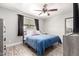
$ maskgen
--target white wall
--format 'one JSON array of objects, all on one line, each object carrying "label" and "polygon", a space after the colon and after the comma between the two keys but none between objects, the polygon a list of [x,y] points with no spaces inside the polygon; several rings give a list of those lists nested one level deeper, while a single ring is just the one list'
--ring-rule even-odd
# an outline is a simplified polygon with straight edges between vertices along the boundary
[{"label": "white wall", "polygon": [[39,19],[39,28],[41,33],[44,33],[44,19]]},{"label": "white wall", "polygon": [[17,35],[18,31],[17,33],[18,29],[18,22],[17,13],[10,10],[4,8],[0,8],[0,18],[4,19],[5,20],[6,28],[6,41],[7,39],[6,44],[7,46],[14,45],[12,44],[19,42],[17,43],[22,42],[22,37],[18,37]]},{"label": "white wall", "polygon": [[[8,46],[13,46],[11,45],[22,43],[22,36],[17,36],[18,30],[18,20],[17,16],[18,12],[13,11],[5,8],[0,7],[0,18],[4,19],[6,24],[6,41],[7,39],[6,44]],[[40,29],[41,27],[43,25],[40,25]]]},{"label": "white wall", "polygon": [[[54,16],[49,19],[45,19],[45,23],[44,21],[45,24],[44,25],[45,29],[44,30],[46,33],[59,35],[63,42],[63,36],[65,32],[65,18],[69,17],[73,17],[73,9],[72,9],[68,11],[67,10],[65,14],[65,12],[63,13],[57,14],[59,15]],[[72,6],[71,5],[71,7],[72,7]]]}]

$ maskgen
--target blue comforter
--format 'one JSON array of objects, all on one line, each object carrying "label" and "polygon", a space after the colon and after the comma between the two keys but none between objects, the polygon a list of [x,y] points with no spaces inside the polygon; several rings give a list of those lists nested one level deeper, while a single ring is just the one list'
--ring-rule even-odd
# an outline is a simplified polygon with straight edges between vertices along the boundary
[{"label": "blue comforter", "polygon": [[25,43],[26,43],[36,50],[38,56],[39,55],[44,55],[45,48],[47,48],[51,46],[53,46],[51,45],[57,42],[61,43],[61,41],[59,37],[60,36],[52,35],[35,35],[33,36],[28,36],[25,41]]}]

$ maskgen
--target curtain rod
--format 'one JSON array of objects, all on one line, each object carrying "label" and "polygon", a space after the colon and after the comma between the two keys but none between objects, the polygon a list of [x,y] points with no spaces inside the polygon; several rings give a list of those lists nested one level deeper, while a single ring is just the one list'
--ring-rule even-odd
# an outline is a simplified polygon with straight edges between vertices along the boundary
[{"label": "curtain rod", "polygon": [[32,19],[36,19],[35,18],[29,17],[24,15],[24,17]]}]

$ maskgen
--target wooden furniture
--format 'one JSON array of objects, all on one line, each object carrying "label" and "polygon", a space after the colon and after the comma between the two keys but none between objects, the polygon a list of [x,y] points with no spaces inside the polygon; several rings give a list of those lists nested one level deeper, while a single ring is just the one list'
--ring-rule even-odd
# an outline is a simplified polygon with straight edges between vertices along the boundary
[{"label": "wooden furniture", "polygon": [[66,56],[79,56],[79,34],[74,34],[70,35],[64,35],[63,39],[64,37],[64,39],[63,42],[64,40],[63,45],[63,55]]},{"label": "wooden furniture", "polygon": [[3,19],[0,19],[0,56],[6,55],[6,30],[5,23]]}]

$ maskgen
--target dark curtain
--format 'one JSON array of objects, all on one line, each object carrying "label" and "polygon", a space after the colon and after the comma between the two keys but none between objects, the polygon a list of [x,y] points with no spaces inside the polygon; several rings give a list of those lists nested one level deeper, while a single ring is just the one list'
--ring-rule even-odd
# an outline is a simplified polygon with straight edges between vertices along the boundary
[{"label": "dark curtain", "polygon": [[24,16],[19,14],[18,15],[18,36],[23,36],[23,22]]},{"label": "dark curtain", "polygon": [[39,21],[40,20],[36,19],[35,20],[36,29],[39,30]]},{"label": "dark curtain", "polygon": [[73,32],[75,33],[79,33],[79,12],[78,7],[78,3],[73,3]]}]

